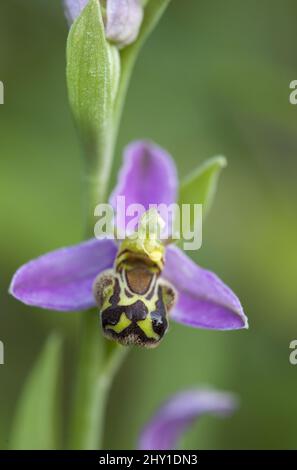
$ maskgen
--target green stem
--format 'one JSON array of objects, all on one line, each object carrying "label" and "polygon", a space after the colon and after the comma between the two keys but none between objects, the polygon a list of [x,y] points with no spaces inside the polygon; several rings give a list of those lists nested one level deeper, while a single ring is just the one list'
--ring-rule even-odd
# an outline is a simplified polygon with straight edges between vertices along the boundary
[{"label": "green stem", "polygon": [[[79,449],[98,449],[102,444],[106,405],[108,394],[115,375],[121,364],[128,349],[102,338],[99,325],[98,314],[94,309],[83,314],[82,325],[82,339],[74,400],[74,404],[70,434],[70,448]],[[94,209],[97,204],[104,203],[106,199],[111,169],[118,132],[125,99],[133,67],[139,51],[144,41],[158,21],[170,0],[155,0],[148,3],[144,20],[138,40],[133,44],[122,51],[121,56],[122,72],[117,97],[114,107],[112,122],[104,136],[98,137],[97,143],[89,148],[85,145],[85,152],[95,158],[88,158],[85,160],[93,162],[86,172],[87,206],[87,236],[92,238],[94,225]]]},{"label": "green stem", "polygon": [[70,449],[97,449],[102,447],[106,403],[108,394],[114,377],[123,360],[126,349],[102,339],[99,327],[98,314],[94,309],[84,313],[83,320],[82,342],[78,367],[77,386],[75,395],[71,433]]},{"label": "green stem", "polygon": [[[93,309],[83,314],[82,321],[82,334],[74,400],[70,436],[70,448],[87,450],[91,449],[95,450],[102,447],[106,404],[109,391],[116,373],[119,368],[128,349],[120,346],[102,337],[97,310]],[[85,147],[85,152],[96,154],[97,158],[86,158],[87,162],[95,162],[95,166],[87,166],[85,175],[86,203],[85,211],[86,215],[86,238],[94,237],[94,210],[96,205],[106,201],[109,181],[121,113],[115,113],[115,116],[104,139],[98,140],[98,145],[92,148]]]},{"label": "green stem", "polygon": [[[83,313],[81,329],[82,333],[74,399],[70,432],[70,439],[69,446],[73,449],[97,449],[102,447],[106,403],[109,390],[115,375],[124,357],[125,349],[103,338],[100,328],[99,315],[97,310],[93,309]],[[86,238],[94,238],[94,210],[97,204],[106,202],[115,144],[114,122],[106,127],[106,134],[88,147],[86,140],[84,148],[86,155],[93,158],[86,158],[85,182],[85,190]]]},{"label": "green stem", "polygon": [[[85,226],[85,235],[88,239],[94,237],[94,225],[95,223],[94,212],[96,205],[106,202],[107,198],[110,175],[114,154],[116,139],[116,134],[113,120],[108,127],[107,135],[93,147],[89,148],[85,145],[84,148],[86,156],[85,162],[84,185],[85,202],[84,213],[86,215]],[[88,158],[88,153],[92,154],[92,158]],[[97,158],[93,157],[97,154]]]},{"label": "green stem", "polygon": [[[103,338],[100,329],[98,310],[93,309],[84,313],[82,319],[82,335],[73,410],[70,439],[70,448],[77,449],[97,449],[102,447],[106,405],[107,397],[115,375],[123,360],[126,349]],[[94,209],[96,205],[106,200],[109,179],[115,144],[115,132],[111,132],[105,140],[105,146],[100,146],[96,150],[100,162],[104,161],[104,172],[101,165],[97,168],[88,168],[86,179],[87,199],[87,228],[86,233],[88,238],[94,236]]]}]

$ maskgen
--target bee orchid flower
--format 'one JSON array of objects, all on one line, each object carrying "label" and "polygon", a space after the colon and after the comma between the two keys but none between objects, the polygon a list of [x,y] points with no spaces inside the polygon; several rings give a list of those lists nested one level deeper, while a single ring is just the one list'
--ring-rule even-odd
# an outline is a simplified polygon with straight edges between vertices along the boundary
[{"label": "bee orchid flower", "polygon": [[221,417],[227,416],[233,413],[237,407],[237,399],[233,394],[209,389],[194,389],[182,391],[173,396],[165,403],[160,408],[143,430],[140,436],[138,445],[140,450],[175,450],[181,437],[192,424],[195,420],[199,420],[204,415],[213,415]]},{"label": "bee orchid flower", "polygon": [[[80,311],[98,305],[101,313],[101,323],[105,334],[123,344],[136,344],[153,347],[159,343],[167,329],[169,319],[191,327],[221,330],[231,330],[247,328],[247,320],[238,297],[221,281],[217,275],[197,265],[177,246],[156,241],[152,245],[148,254],[139,249],[138,240],[126,239],[118,246],[114,240],[94,238],[73,246],[59,249],[46,254],[20,267],[13,277],[10,288],[10,293],[25,304],[52,310],[65,311]],[[129,145],[125,151],[123,167],[119,173],[118,182],[110,198],[110,203],[114,207],[118,197],[125,197],[126,204],[142,204],[147,211],[151,204],[164,204],[169,205],[175,203],[178,189],[178,181],[176,167],[171,157],[167,152],[151,142],[138,141]]]}]

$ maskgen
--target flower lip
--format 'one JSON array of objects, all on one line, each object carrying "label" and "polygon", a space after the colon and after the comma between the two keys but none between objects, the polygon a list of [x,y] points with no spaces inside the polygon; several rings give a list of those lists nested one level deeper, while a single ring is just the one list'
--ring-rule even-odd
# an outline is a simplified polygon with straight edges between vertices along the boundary
[{"label": "flower lip", "polygon": [[165,450],[176,449],[179,439],[195,420],[206,414],[225,417],[234,412],[238,406],[238,400],[236,396],[228,392],[222,392],[207,388],[198,388],[196,389],[186,390],[176,394],[161,406],[157,412],[145,427],[140,435],[139,446],[140,450]]}]

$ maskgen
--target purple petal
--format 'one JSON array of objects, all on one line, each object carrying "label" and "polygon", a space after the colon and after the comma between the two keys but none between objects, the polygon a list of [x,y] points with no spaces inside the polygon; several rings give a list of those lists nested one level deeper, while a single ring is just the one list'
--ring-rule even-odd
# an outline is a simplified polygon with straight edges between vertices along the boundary
[{"label": "purple petal", "polygon": [[169,246],[166,252],[165,269],[163,273],[164,277],[170,281],[176,288],[178,292],[178,299],[177,304],[172,312],[172,318],[176,321],[194,327],[223,330],[228,330],[244,328],[248,328],[248,323],[240,302],[236,295],[213,273],[202,268],[197,265],[178,248],[174,246]]},{"label": "purple petal", "polygon": [[125,46],[132,43],[137,38],[143,17],[143,10],[139,0],[107,0],[106,13],[107,18],[106,25],[106,37],[111,41],[115,42],[121,46]]},{"label": "purple petal", "polygon": [[[125,208],[133,204],[139,204],[143,206],[143,211],[148,210],[150,205],[156,205],[163,204],[167,206],[176,202],[178,183],[176,167],[171,157],[165,150],[150,142],[144,141],[136,141],[129,145],[124,152],[124,163],[119,174],[118,182],[110,198],[110,202],[117,213],[118,196],[125,196]],[[124,209],[119,209],[118,212],[121,217],[117,219],[117,224],[120,229],[124,230],[128,224],[134,219],[133,215],[124,215]],[[133,228],[137,225],[138,217],[135,221]]]},{"label": "purple petal", "polygon": [[64,4],[65,14],[67,19],[69,23],[70,24],[78,17],[87,4],[89,0],[64,0]]},{"label": "purple petal", "polygon": [[181,436],[193,422],[204,414],[210,414],[220,416],[225,416],[232,413],[237,406],[237,401],[234,395],[224,392],[220,392],[213,390],[205,390],[197,389],[193,390],[184,391],[174,396],[162,406],[145,428],[140,436],[139,447],[142,450],[165,450],[176,449],[177,443]]},{"label": "purple petal", "polygon": [[93,239],[80,244],[50,252],[20,267],[13,277],[9,290],[12,295],[25,304],[53,310],[64,311],[73,311],[86,309],[96,305],[92,293],[92,285],[95,278],[101,271],[112,267],[117,252],[117,248],[113,241]]}]

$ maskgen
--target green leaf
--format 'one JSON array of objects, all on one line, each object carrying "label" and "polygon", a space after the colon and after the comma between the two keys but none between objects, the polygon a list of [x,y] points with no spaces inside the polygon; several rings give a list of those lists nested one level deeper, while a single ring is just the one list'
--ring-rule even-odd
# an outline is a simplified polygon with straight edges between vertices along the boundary
[{"label": "green leaf", "polygon": [[58,417],[57,394],[61,356],[61,342],[58,336],[52,334],[47,341],[45,346],[25,383],[23,391],[19,401],[13,423],[10,444],[10,449],[56,449],[58,438]]},{"label": "green leaf", "polygon": [[225,157],[221,156],[217,156],[206,161],[188,178],[183,181],[180,188],[180,195],[179,204],[203,204],[203,216],[207,213],[213,201],[221,171],[227,164]]},{"label": "green leaf", "polygon": [[87,160],[90,164],[89,170],[92,177],[99,177],[95,184],[99,187],[106,185],[111,164],[112,156],[112,123],[114,104],[117,92],[120,74],[120,62],[118,50],[106,41],[100,5],[99,0],[91,0],[73,24],[70,30],[67,43],[67,81],[70,104],[84,143]]}]

